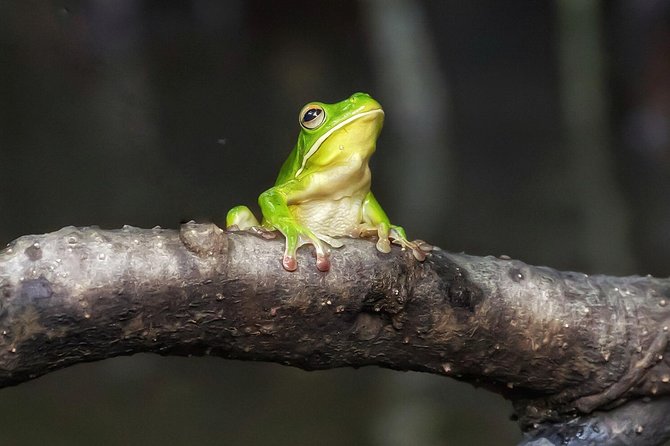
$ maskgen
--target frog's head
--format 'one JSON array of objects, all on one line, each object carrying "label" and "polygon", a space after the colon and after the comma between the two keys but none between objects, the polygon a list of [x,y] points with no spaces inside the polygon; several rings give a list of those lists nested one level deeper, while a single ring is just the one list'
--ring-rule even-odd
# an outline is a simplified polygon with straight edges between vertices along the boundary
[{"label": "frog's head", "polygon": [[312,102],[304,106],[299,115],[299,121],[301,129],[297,145],[297,151],[299,167],[295,174],[297,176],[305,169],[308,159],[312,165],[325,166],[331,165],[341,159],[356,156],[365,161],[371,156],[375,149],[377,138],[383,125],[384,113],[379,103],[366,93],[356,93],[347,99],[337,103],[331,104]]}]

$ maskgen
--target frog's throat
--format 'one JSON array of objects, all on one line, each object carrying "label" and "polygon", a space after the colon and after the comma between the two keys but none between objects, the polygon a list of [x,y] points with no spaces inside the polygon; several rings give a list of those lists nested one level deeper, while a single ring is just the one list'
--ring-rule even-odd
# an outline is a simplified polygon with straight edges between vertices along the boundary
[{"label": "frog's throat", "polygon": [[335,126],[319,137],[315,143],[311,147],[307,153],[304,157],[302,161],[301,167],[296,171],[295,176],[296,177],[302,172],[305,167],[307,161],[319,148],[325,140],[329,137],[336,131],[356,120],[370,115],[379,113],[383,115],[384,113],[382,109],[375,109],[354,115]]}]

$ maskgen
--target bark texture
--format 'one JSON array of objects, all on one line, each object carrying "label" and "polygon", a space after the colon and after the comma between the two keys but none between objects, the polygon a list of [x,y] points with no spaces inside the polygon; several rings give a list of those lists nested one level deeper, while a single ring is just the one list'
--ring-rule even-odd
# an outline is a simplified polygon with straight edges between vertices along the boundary
[{"label": "bark texture", "polygon": [[298,271],[289,274],[280,267],[284,240],[264,240],[248,233],[228,233],[211,224],[184,224],[180,230],[124,228],[120,230],[66,227],[55,233],[20,237],[0,253],[0,386],[14,385],[72,364],[147,351],[167,355],[209,355],[248,360],[272,361],[309,370],[370,365],[440,374],[486,387],[511,399],[527,438],[526,444],[558,444],[556,438],[567,444],[658,444],[666,436],[670,369],[665,357],[668,346],[670,279],[596,276],[531,266],[509,258],[479,257],[434,250],[422,264],[409,253],[395,248],[391,254],[378,253],[369,240],[352,240],[332,254],[332,271],[318,272],[309,248],[300,249]]}]

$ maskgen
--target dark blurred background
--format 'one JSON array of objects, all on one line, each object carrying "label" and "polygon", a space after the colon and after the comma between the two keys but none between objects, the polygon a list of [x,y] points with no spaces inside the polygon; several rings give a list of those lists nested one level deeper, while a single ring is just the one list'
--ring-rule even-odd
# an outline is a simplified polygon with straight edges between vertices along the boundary
[{"label": "dark blurred background", "polygon": [[[385,106],[387,119],[373,162],[373,190],[393,221],[406,227],[410,236],[425,239],[446,249],[479,255],[504,254],[532,263],[591,273],[669,275],[670,261],[670,2],[660,0],[539,2],[370,0],[366,1],[124,0],[0,0],[0,241],[7,242],[21,235],[54,231],[65,225],[175,227],[185,219],[223,223],[226,210],[237,203],[254,204],[259,193],[271,186],[298,133],[297,112],[308,100],[339,101],[356,91],[368,91]],[[444,378],[372,368],[308,373],[287,367],[204,358],[167,358],[140,355],[73,367],[0,392],[0,444],[5,445],[187,445],[463,445],[512,444],[520,438],[509,404],[496,396]]]}]

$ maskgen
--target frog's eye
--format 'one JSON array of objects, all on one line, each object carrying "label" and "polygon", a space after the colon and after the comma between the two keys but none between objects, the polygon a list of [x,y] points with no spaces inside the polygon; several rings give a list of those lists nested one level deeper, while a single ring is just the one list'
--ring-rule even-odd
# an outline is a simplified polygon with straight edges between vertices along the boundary
[{"label": "frog's eye", "polygon": [[316,128],[323,124],[326,117],[325,110],[321,107],[315,104],[311,104],[304,107],[300,113],[299,118],[300,125],[304,128],[311,130]]}]

